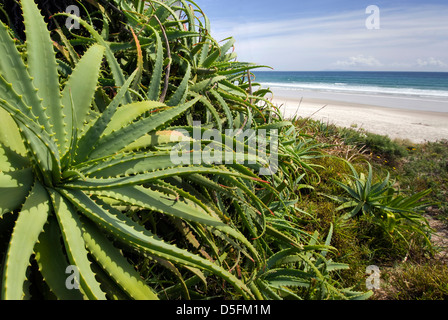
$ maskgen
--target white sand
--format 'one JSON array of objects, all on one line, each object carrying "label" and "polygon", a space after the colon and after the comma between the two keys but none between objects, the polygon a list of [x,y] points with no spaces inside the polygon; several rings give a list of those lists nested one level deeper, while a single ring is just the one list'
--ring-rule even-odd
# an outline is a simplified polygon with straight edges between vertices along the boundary
[{"label": "white sand", "polygon": [[[294,94],[276,91],[272,103],[278,107],[285,118],[296,116],[304,118],[310,117],[314,119],[334,124],[341,127],[352,127],[361,128],[369,132],[386,135],[393,139],[407,139],[415,143],[448,139],[448,112],[409,110],[402,108],[397,108],[401,103],[412,107],[407,100],[392,100],[385,97],[378,101],[364,96],[365,104],[352,101],[360,101],[360,97],[343,97],[342,101],[340,96],[322,95],[320,99],[315,93],[307,95],[299,91]],[[429,100],[432,104],[433,109],[448,110],[448,102]],[[413,103],[425,103],[424,99]],[[372,105],[372,100],[375,101],[376,105]],[[390,107],[379,106],[379,105],[394,106]]]}]

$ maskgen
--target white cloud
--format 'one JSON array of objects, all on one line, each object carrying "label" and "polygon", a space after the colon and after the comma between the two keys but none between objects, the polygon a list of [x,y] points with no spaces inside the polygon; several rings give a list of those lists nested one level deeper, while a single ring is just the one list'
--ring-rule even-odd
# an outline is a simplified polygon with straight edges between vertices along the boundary
[{"label": "white cloud", "polygon": [[[448,57],[448,24],[446,18],[447,6],[423,6],[408,8],[386,9],[381,8],[381,30],[368,30],[365,25],[365,20],[368,16],[362,10],[342,13],[337,15],[326,15],[289,20],[279,19],[268,21],[248,21],[240,24],[233,21],[213,21],[212,26],[212,34],[219,40],[233,35],[236,39],[236,50],[240,61],[248,61],[272,66],[277,70],[325,70],[339,68],[353,68],[375,70],[432,70],[437,67],[442,71],[448,71],[448,66],[442,57]],[[421,57],[434,57],[434,59],[426,58]]]},{"label": "white cloud", "polygon": [[338,61],[334,64],[338,67],[379,67],[383,66],[383,64],[375,58],[372,56],[356,55],[358,56],[353,56],[348,59],[349,60]]},{"label": "white cloud", "polygon": [[448,65],[442,61],[433,57],[431,57],[429,58],[424,60],[422,59],[418,59],[417,62],[418,66],[423,67],[447,67]]}]

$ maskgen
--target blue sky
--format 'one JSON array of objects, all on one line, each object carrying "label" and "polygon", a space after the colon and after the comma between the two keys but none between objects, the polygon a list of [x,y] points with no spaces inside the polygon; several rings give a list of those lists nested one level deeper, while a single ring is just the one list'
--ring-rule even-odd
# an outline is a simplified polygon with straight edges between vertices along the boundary
[{"label": "blue sky", "polygon": [[[374,71],[382,70],[405,71],[448,71],[448,0],[432,0],[420,1],[410,0],[366,1],[344,0],[340,1],[320,0],[307,1],[293,0],[220,0],[195,0],[198,5],[210,19],[213,36],[218,40],[231,36],[235,37],[237,41],[235,49],[238,54],[238,60],[268,65],[279,71],[359,70]],[[373,12],[366,13],[366,8],[371,5],[376,5],[379,10],[379,18],[372,16]],[[376,19],[371,20],[379,29],[366,28],[366,21],[371,17]]]}]

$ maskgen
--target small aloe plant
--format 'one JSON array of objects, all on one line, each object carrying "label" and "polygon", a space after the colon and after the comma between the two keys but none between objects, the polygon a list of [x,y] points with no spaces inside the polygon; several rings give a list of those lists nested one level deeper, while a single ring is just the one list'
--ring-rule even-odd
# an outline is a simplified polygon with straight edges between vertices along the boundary
[{"label": "small aloe plant", "polygon": [[[106,294],[102,286],[111,281],[132,299],[158,299],[157,293],[149,287],[115,244],[141,252],[148,256],[210,273],[220,277],[235,287],[244,298],[254,298],[253,293],[244,283],[220,265],[191,252],[164,241],[120,211],[120,207],[135,207],[158,212],[201,225],[237,240],[232,242],[239,248],[246,247],[254,262],[258,261],[257,252],[239,231],[224,222],[194,197],[163,182],[166,177],[212,173],[229,177],[247,178],[243,174],[225,167],[209,166],[174,166],[167,151],[151,151],[131,147],[132,143],[149,133],[156,132],[190,108],[199,100],[200,96],[175,106],[153,101],[132,102],[128,91],[138,71],[122,81],[120,89],[103,113],[96,113],[91,107],[104,54],[110,62],[113,56],[107,56],[107,48],[100,44],[93,44],[79,60],[62,90],[59,82],[54,48],[43,18],[33,0],[21,0],[26,30],[26,65],[5,27],[0,23],[0,191],[0,226],[6,223],[6,215],[13,215],[15,222],[2,267],[1,290],[2,299],[23,299],[26,293],[24,286],[31,257],[36,260],[40,272],[52,292],[60,299],[106,299]],[[69,290],[65,284],[67,276],[65,272],[68,266],[75,266],[79,273],[79,290]],[[109,281],[102,282],[92,266],[92,257],[96,266],[100,265]],[[167,190],[179,195],[180,200],[166,198]]]},{"label": "small aloe plant", "polygon": [[385,179],[375,182],[374,179],[372,166],[368,162],[368,172],[367,176],[363,173],[358,173],[351,163],[346,162],[352,172],[347,183],[334,180],[335,183],[343,189],[345,196],[341,197],[325,195],[342,204],[335,210],[340,211],[349,211],[342,216],[345,220],[356,216],[369,215],[374,218],[385,231],[392,233],[396,231],[401,237],[400,229],[409,229],[422,235],[426,242],[430,247],[430,242],[427,236],[429,224],[422,214],[429,203],[421,200],[431,192],[430,189],[421,191],[410,196],[403,195],[393,187],[394,182],[390,180],[390,174],[388,173]]}]

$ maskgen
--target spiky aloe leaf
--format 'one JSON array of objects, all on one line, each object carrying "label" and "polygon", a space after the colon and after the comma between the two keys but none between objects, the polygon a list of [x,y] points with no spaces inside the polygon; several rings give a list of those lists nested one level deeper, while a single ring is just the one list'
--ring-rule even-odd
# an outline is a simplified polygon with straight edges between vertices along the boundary
[{"label": "spiky aloe leaf", "polygon": [[227,122],[227,128],[232,129],[234,128],[233,121],[233,117],[230,109],[229,106],[222,96],[215,90],[214,89],[210,89],[209,91],[219,104],[223,110],[226,116]]},{"label": "spiky aloe leaf", "polygon": [[91,263],[88,259],[88,253],[85,247],[85,242],[83,238],[82,226],[76,211],[71,203],[70,203],[56,191],[51,191],[51,197],[56,215],[63,238],[66,250],[70,263],[79,270],[79,281],[80,287],[86,296],[90,299],[106,299],[105,294],[101,289],[90,266]]},{"label": "spiky aloe leaf", "polygon": [[14,89],[12,84],[10,83],[0,74],[0,95],[3,105],[9,105],[14,106],[14,109],[24,114],[28,118],[32,120],[36,120],[32,112],[31,107],[27,106],[23,100],[22,96],[19,95]]},{"label": "spiky aloe leaf", "polygon": [[45,127],[47,132],[54,134],[59,147],[61,147],[66,138],[65,124],[62,109],[60,92],[59,91],[59,78],[57,70],[57,64],[53,47],[53,43],[43,18],[33,0],[21,0],[27,39],[26,43],[28,52],[33,53],[28,56],[28,70],[35,86],[38,90],[38,95],[42,100],[42,108],[48,117],[47,121],[40,119]]},{"label": "spiky aloe leaf", "polygon": [[8,172],[26,168],[30,166],[30,161],[26,157],[26,149],[21,137],[19,128],[9,113],[1,107],[0,109],[0,119],[2,119],[2,126],[0,126],[0,172]]},{"label": "spiky aloe leaf", "polygon": [[201,81],[190,86],[189,89],[190,91],[199,93],[207,88],[211,87],[218,82],[226,79],[226,77],[224,76],[216,76]]},{"label": "spiky aloe leaf", "polygon": [[22,155],[16,152],[2,143],[0,141],[0,172],[8,172],[22,169],[30,167],[30,163],[28,159]]},{"label": "spiky aloe leaf", "polygon": [[184,198],[176,200],[167,199],[164,194],[158,191],[149,189],[142,186],[135,186],[133,187],[126,187],[104,191],[98,191],[93,194],[105,196],[112,199],[118,200],[123,203],[128,205],[135,206],[164,213],[187,221],[199,223],[204,226],[219,230],[232,236],[246,245],[252,252],[258,261],[258,253],[242,234],[235,229],[219,220],[219,219],[208,214],[205,210],[188,199]]},{"label": "spiky aloe leaf", "polygon": [[140,275],[128,261],[123,256],[120,252],[100,231],[89,222],[86,222],[83,227],[85,231],[83,234],[89,251],[93,253],[93,256],[102,267],[121,288],[132,298],[138,300],[158,300],[157,296],[153,291],[142,279]]},{"label": "spiky aloe leaf", "polygon": [[24,298],[23,286],[26,279],[26,271],[30,263],[30,258],[40,233],[41,233],[47,220],[51,208],[49,196],[44,187],[37,181],[18,216],[11,238],[4,266],[2,286],[2,299],[9,300],[16,300]]},{"label": "spiky aloe leaf", "polygon": [[[62,156],[66,153],[71,144],[72,130],[80,132],[84,125],[84,122],[90,110],[91,103],[94,96],[99,73],[99,67],[104,54],[105,48],[99,45],[92,45],[84,54],[77,64],[69,78],[62,92],[62,100],[64,119],[67,124],[66,129],[66,139],[63,143],[62,152]],[[71,98],[76,96],[76,100]],[[73,108],[70,107],[73,102]],[[74,126],[70,125],[74,122]],[[72,108],[75,113],[72,113]]]},{"label": "spiky aloe leaf", "polygon": [[150,254],[176,263],[207,270],[216,274],[226,280],[236,288],[245,297],[251,296],[250,290],[239,280],[227,271],[213,263],[189,252],[178,248],[163,241],[156,237],[146,229],[134,222],[120,212],[104,204],[102,206],[96,203],[83,192],[79,190],[60,190],[76,207],[83,212],[85,216],[99,225],[107,232],[126,245],[131,245],[136,248],[146,251]]},{"label": "spiky aloe leaf", "polygon": [[236,41],[233,37],[228,38],[223,40],[228,40],[225,44],[221,46],[221,54],[219,58],[218,57],[218,61],[224,61],[226,57],[227,52],[233,47]]},{"label": "spiky aloe leaf", "polygon": [[55,294],[58,299],[65,300],[82,300],[83,298],[81,291],[75,288],[68,287],[66,284],[68,276],[66,272],[67,268],[70,264],[63,250],[61,234],[59,228],[58,223],[55,217],[51,217],[45,227],[44,230],[39,237],[39,241],[35,247],[35,255],[38,266],[44,280],[48,285],[51,291]]},{"label": "spiky aloe leaf", "polygon": [[101,161],[97,161],[79,168],[78,169],[83,175],[98,178],[104,178],[122,176],[133,175],[149,171],[153,171],[175,167],[176,165],[171,162],[169,152],[141,152],[139,153],[124,153],[111,158],[106,158]]},{"label": "spiky aloe leaf", "polygon": [[7,212],[11,212],[19,208],[23,204],[25,199],[29,193],[33,183],[33,176],[31,168],[25,168],[25,169],[8,172],[0,172],[0,217]]},{"label": "spiky aloe leaf", "polygon": [[52,151],[53,151],[51,147],[53,144],[49,144],[42,140],[40,135],[36,135],[30,127],[26,124],[18,123],[24,140],[28,146],[29,151],[29,155],[32,159],[34,163],[35,167],[35,174],[42,175],[41,177],[46,185],[51,186],[55,183],[59,182],[61,178],[61,173],[59,159]]},{"label": "spiky aloe leaf", "polygon": [[152,132],[144,135],[127,146],[121,150],[122,152],[135,151],[140,150],[144,150],[149,147],[154,146],[163,147],[161,146],[166,145],[172,143],[177,143],[191,141],[193,140],[191,138],[178,131],[174,130],[162,130],[160,131]]},{"label": "spiky aloe leaf", "polygon": [[162,41],[160,36],[158,32],[152,27],[148,26],[153,32],[155,36],[156,40],[156,60],[154,66],[149,89],[148,92],[148,99],[154,101],[158,100],[162,77],[163,69],[163,50]]},{"label": "spiky aloe leaf", "polygon": [[[91,34],[95,41],[101,45],[105,48],[105,53],[108,63],[113,75],[115,81],[115,85],[119,87],[123,86],[126,81],[125,75],[124,75],[122,70],[113,52],[110,47],[109,43],[107,43],[99,33],[89,24],[78,16],[70,14],[55,14],[54,16],[62,15],[67,16],[74,20],[78,22]],[[132,103],[132,99],[128,91],[125,95],[124,99],[125,103]]]},{"label": "spiky aloe leaf", "polygon": [[213,174],[225,176],[234,176],[243,177],[247,179],[254,179],[250,177],[242,175],[241,173],[235,172],[220,168],[210,167],[189,166],[187,167],[183,167],[173,168],[151,172],[144,173],[132,176],[109,178],[84,178],[84,179],[66,183],[64,188],[71,189],[94,190],[105,189],[103,190],[114,188],[147,183],[153,180],[163,179],[177,175],[179,176],[193,174],[197,173],[202,174]]},{"label": "spiky aloe leaf", "polygon": [[272,269],[267,272],[263,275],[263,279],[268,282],[270,286],[274,287],[279,288],[283,286],[294,287],[309,287],[311,284],[311,280],[314,276],[314,274],[305,272],[301,270],[293,269],[281,268],[276,269]]},{"label": "spiky aloe leaf", "polygon": [[118,107],[121,103],[129,88],[137,72],[136,70],[126,81],[124,85],[120,89],[118,93],[111,102],[106,109],[89,128],[85,134],[80,138],[78,144],[78,148],[76,151],[75,162],[78,163],[87,159],[89,155],[92,151],[92,146],[99,142],[98,141],[107,127]]},{"label": "spiky aloe leaf", "polygon": [[46,117],[41,106],[41,101],[37,95],[37,90],[32,83],[30,76],[22,59],[13,41],[7,32],[5,27],[1,21],[0,23],[0,58],[0,65],[1,75],[5,78],[7,82],[11,83],[14,90],[18,95],[22,96],[26,105],[32,108],[33,115],[38,117],[41,125],[46,124]]},{"label": "spiky aloe leaf", "polygon": [[166,103],[169,106],[173,106],[185,103],[185,101],[187,96],[188,86],[191,75],[191,65],[187,62],[188,64],[184,77],[175,92]]},{"label": "spiky aloe leaf", "polygon": [[145,134],[152,131],[156,130],[167,123],[172,121],[195,104],[200,98],[196,98],[182,105],[164,110],[126,126],[121,129],[101,138],[94,147],[95,149],[91,152],[90,159],[99,158],[113,154],[119,151]]},{"label": "spiky aloe leaf", "polygon": [[159,109],[163,109],[166,108],[166,105],[160,102],[154,101],[142,101],[129,104],[119,107],[112,117],[109,123],[103,133],[104,137],[108,135],[114,131],[118,130],[129,124],[140,117],[145,115],[146,113],[155,112]]},{"label": "spiky aloe leaf", "polygon": [[[15,140],[4,142],[23,153],[26,149],[25,146],[27,145],[37,149],[45,149],[42,154],[36,154],[38,161],[52,163],[44,168],[49,172],[53,171],[57,177],[60,166],[58,149],[50,135],[45,131],[44,127],[34,121],[31,117],[33,116],[25,110],[20,110],[22,98],[18,96],[11,88],[6,95],[7,99],[13,97],[13,100],[9,99],[7,101],[0,98],[0,107],[9,114],[5,116],[5,128],[1,131],[8,129],[10,131],[7,135],[3,134],[2,135],[9,138],[10,137]],[[30,140],[25,140],[20,143],[18,140],[18,135],[30,135],[34,137]],[[2,85],[2,78],[0,75],[0,92]],[[15,122],[15,126],[11,121],[12,118]],[[42,148],[42,143],[45,147]]]}]

